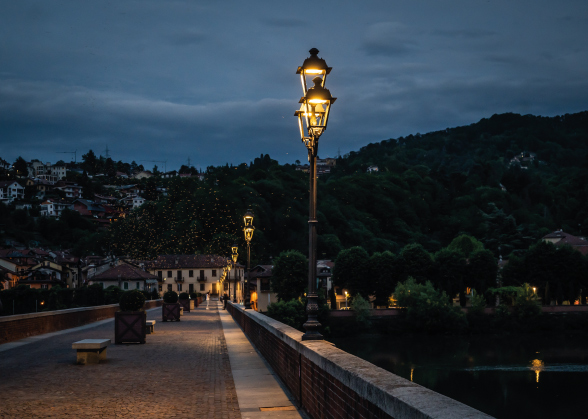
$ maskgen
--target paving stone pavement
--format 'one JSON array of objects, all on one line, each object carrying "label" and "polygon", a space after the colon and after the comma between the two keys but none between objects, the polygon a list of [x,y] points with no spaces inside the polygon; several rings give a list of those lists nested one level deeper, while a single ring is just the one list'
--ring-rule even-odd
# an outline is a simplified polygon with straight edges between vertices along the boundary
[{"label": "paving stone pavement", "polygon": [[241,417],[223,331],[216,307],[206,310],[204,305],[182,317],[180,322],[161,322],[161,309],[148,311],[148,319],[156,320],[155,334],[147,335],[147,343],[143,345],[109,345],[107,352],[107,361],[97,365],[76,365],[76,351],[70,347],[74,341],[90,338],[114,339],[114,321],[108,321],[97,326],[61,334],[0,352],[0,418],[208,418],[231,419]]}]

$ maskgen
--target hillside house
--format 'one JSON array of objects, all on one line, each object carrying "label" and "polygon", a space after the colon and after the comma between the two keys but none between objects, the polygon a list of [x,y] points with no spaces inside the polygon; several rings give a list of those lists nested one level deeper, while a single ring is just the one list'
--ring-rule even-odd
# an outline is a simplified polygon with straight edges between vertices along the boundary
[{"label": "hillside house", "polygon": [[116,286],[124,290],[145,290],[150,291],[157,288],[158,282],[157,276],[145,271],[140,267],[120,260],[118,265],[110,267],[106,270],[88,279],[90,284],[102,284],[103,288],[107,288],[110,286]]},{"label": "hillside house", "polygon": [[0,181],[0,198],[1,202],[5,203],[9,203],[16,199],[24,199],[24,192],[25,188],[18,182],[14,181]]},{"label": "hillside house", "polygon": [[584,255],[588,255],[588,242],[585,238],[581,237],[574,236],[568,233],[563,232],[561,229],[548,234],[542,238],[543,241],[552,243],[557,246],[569,245]]}]

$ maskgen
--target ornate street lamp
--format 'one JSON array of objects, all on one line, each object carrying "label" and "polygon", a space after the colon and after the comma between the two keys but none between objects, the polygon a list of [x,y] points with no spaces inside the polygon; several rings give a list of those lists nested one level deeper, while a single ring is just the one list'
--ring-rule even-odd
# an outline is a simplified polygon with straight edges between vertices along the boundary
[{"label": "ornate street lamp", "polygon": [[[303,336],[302,340],[323,340],[322,336],[318,330],[321,326],[317,319],[319,309],[318,302],[316,276],[316,250],[317,246],[316,227],[318,223],[316,216],[317,183],[316,166],[316,160],[318,152],[318,142],[320,137],[326,129],[331,106],[336,100],[324,86],[326,79],[332,68],[327,66],[325,60],[318,57],[319,50],[314,48],[309,51],[311,55],[304,62],[302,66],[298,68],[296,73],[301,75],[301,81],[304,96],[300,100],[300,109],[294,113],[298,118],[301,139],[307,148],[308,152],[310,183],[309,214],[309,257],[307,310],[308,318],[304,326],[306,332]],[[307,88],[306,77],[313,77],[314,87]]]},{"label": "ornate street lamp", "polygon": [[251,309],[250,294],[249,284],[250,272],[250,242],[253,236],[253,233],[255,229],[253,225],[253,214],[249,208],[244,217],[244,221],[245,225],[244,230],[245,239],[247,243],[247,276],[245,282],[244,309]]},{"label": "ornate street lamp", "polygon": [[227,259],[227,268],[226,266],[227,271],[227,275],[228,291],[228,297],[230,300],[230,293],[231,295],[230,288],[230,273],[232,269],[231,259]]},{"label": "ornate street lamp", "polygon": [[[306,333],[302,336],[302,340],[320,340],[324,337],[318,331],[321,325],[316,318],[319,310],[316,277],[316,226],[318,222],[316,218],[316,159],[318,152],[318,140],[326,129],[331,106],[337,99],[332,96],[328,89],[325,89],[325,82],[331,69],[323,59],[318,57],[319,50],[314,48],[309,51],[310,55],[296,71],[300,76],[304,96],[300,100],[300,109],[293,114],[298,117],[298,124],[302,141],[308,150],[308,161],[310,165],[310,190],[308,228],[308,297],[306,307],[308,318],[304,326]],[[313,77],[314,86],[309,89],[306,81],[306,77]]]},{"label": "ornate street lamp", "polygon": [[232,251],[232,256],[233,264],[235,267],[235,282],[233,299],[233,303],[237,303],[236,298],[237,273],[236,264],[238,256],[238,247],[236,243],[234,243],[231,249]]}]

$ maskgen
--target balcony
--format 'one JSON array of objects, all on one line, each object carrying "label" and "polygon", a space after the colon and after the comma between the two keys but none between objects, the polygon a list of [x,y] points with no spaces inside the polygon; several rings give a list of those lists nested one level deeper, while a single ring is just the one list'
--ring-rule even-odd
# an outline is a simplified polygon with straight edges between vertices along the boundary
[{"label": "balcony", "polygon": [[184,282],[184,278],[182,277],[174,277],[175,282],[178,283],[182,283]]},{"label": "balcony", "polygon": [[199,282],[203,282],[207,281],[207,277],[205,276],[199,276],[198,278],[197,276],[197,281]]}]

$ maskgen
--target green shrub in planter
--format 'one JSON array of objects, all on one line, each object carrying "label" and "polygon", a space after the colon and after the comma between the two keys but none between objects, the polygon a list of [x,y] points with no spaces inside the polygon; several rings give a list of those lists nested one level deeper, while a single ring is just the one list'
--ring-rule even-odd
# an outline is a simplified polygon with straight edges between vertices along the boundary
[{"label": "green shrub in planter", "polygon": [[160,297],[159,292],[155,289],[153,289],[151,293],[151,299],[154,300],[159,299]]},{"label": "green shrub in planter", "polygon": [[195,293],[190,293],[190,297],[192,300],[196,300],[197,298],[197,294]]},{"label": "green shrub in planter", "polygon": [[119,303],[121,310],[115,313],[115,344],[132,343],[138,343],[143,344],[147,341],[145,340],[146,332],[146,312],[144,311],[145,297],[143,293],[139,290],[132,290],[123,293]]},{"label": "green shrub in planter", "polygon": [[182,300],[188,300],[189,298],[189,294],[187,292],[183,292],[179,294],[179,299]]},{"label": "green shrub in planter", "polygon": [[120,300],[120,306],[121,310],[125,312],[132,311],[139,311],[143,309],[145,302],[145,297],[141,291],[137,290],[132,290],[123,293]]},{"label": "green shrub in planter", "polygon": [[179,302],[178,301],[178,294],[174,291],[168,291],[164,293],[163,298],[164,302],[167,303],[171,304]]}]

